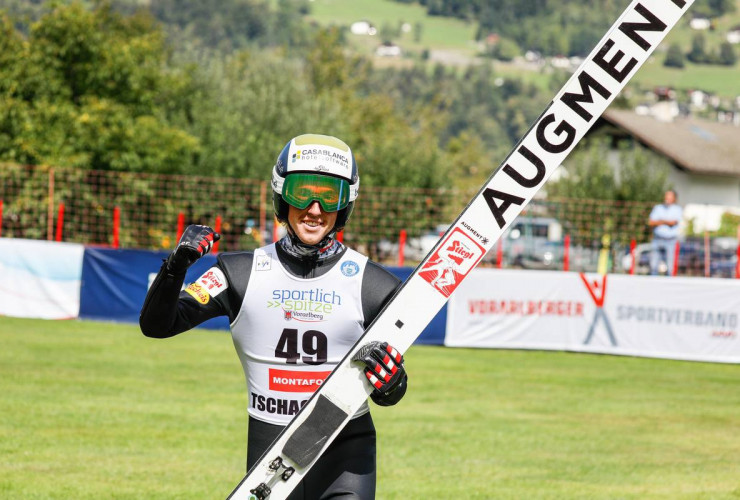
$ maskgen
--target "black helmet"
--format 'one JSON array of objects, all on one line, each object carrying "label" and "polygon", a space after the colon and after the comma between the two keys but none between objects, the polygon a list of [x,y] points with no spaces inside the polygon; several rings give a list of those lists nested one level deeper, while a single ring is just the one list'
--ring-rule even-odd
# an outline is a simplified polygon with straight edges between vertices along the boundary
[{"label": "black helmet", "polygon": [[[359,192],[359,177],[356,162],[351,150],[348,145],[336,137],[314,134],[304,134],[291,139],[285,146],[279,156],[273,169],[271,183],[273,195],[273,204],[275,215],[280,222],[287,222],[289,206],[283,194],[286,179],[291,175],[299,173],[324,176],[342,181],[340,185],[348,187],[348,193],[344,193],[342,206],[337,212],[337,219],[332,232],[341,230],[346,224],[352,212],[355,200]],[[326,209],[323,201],[321,205]]]}]

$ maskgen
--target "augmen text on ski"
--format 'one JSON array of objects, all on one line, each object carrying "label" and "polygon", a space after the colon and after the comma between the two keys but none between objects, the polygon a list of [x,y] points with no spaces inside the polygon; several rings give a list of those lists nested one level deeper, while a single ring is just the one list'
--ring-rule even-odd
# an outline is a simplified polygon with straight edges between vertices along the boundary
[{"label": "augmen text on ski", "polygon": [[371,390],[360,366],[351,360],[362,346],[373,341],[388,341],[401,352],[406,351],[455,290],[528,203],[690,6],[694,0],[636,0],[631,3],[516,146],[417,268],[322,385],[230,495],[228,499],[277,499],[286,498],[359,407],[365,402]]}]

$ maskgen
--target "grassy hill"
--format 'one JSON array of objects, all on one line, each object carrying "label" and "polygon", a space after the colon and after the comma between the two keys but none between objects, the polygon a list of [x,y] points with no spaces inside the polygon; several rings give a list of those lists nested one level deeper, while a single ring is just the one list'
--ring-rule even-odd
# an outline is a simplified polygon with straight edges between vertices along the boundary
[{"label": "grassy hill", "polygon": [[[477,45],[474,40],[477,25],[457,19],[427,15],[425,8],[417,4],[403,4],[388,0],[353,0],[349,2],[345,0],[313,0],[311,4],[310,18],[322,25],[333,25],[348,26],[357,21],[369,21],[380,31],[385,25],[396,30],[401,23],[411,24],[411,31],[403,34],[397,41],[410,51],[419,52],[424,49],[453,50],[471,56],[477,54]],[[358,46],[373,50],[378,43],[382,42],[379,36],[349,35],[350,41]],[[421,34],[418,42],[414,37],[414,28],[417,24],[421,26]]]},{"label": "grassy hill", "polygon": [[[428,16],[424,7],[418,4],[404,4],[389,0],[355,0],[348,2],[341,0],[312,0],[310,19],[322,25],[334,25],[347,26],[356,21],[365,20],[370,22],[380,30],[384,25],[396,29],[402,22],[422,26],[420,40],[415,40],[413,30],[394,39],[411,58],[417,59],[424,49],[431,51],[433,60],[451,64],[469,64],[474,62],[480,48],[474,39],[477,27],[475,22],[467,23],[458,19]],[[666,85],[686,89],[698,88],[728,97],[740,94],[740,88],[737,83],[739,69],[737,64],[733,67],[688,64],[682,71],[663,67],[665,51],[671,43],[677,43],[688,53],[692,39],[697,32],[689,27],[691,10],[669,34],[649,62],[638,72],[633,81],[644,86]],[[735,12],[714,20],[714,29],[702,32],[706,39],[708,49],[716,50],[724,40],[728,29],[740,24],[740,0],[736,0],[737,8]],[[535,83],[544,88],[547,84],[549,76],[512,64],[495,63],[496,69],[501,75],[519,78]],[[356,48],[367,55],[372,55],[376,47],[382,41],[379,36],[352,35],[348,33],[348,40]],[[392,64],[381,58],[376,58],[377,63],[385,65]],[[736,50],[740,57],[740,47],[736,46]],[[405,64],[395,60],[396,65]],[[629,4],[624,0],[624,8]]]}]

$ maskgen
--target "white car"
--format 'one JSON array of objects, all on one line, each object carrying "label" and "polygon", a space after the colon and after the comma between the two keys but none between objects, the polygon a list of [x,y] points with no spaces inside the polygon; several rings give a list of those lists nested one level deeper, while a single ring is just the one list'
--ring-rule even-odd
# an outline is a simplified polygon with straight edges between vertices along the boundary
[{"label": "white car", "polygon": [[[449,224],[441,224],[427,231],[420,236],[407,239],[404,249],[404,260],[420,262],[431,250],[440,238],[443,233],[449,228]],[[384,259],[397,259],[399,254],[399,243],[384,239],[377,243],[379,258]]]}]

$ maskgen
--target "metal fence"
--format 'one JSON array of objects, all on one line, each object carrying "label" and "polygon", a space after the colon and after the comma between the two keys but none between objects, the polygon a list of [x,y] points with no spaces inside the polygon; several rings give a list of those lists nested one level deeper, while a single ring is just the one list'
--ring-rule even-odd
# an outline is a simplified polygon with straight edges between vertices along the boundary
[{"label": "metal fence", "polygon": [[[253,249],[272,240],[277,229],[273,216],[270,186],[268,180],[161,175],[37,166],[1,165],[0,170],[0,237],[56,240],[125,248],[168,249],[173,247],[182,226],[193,223],[217,226],[223,236],[218,251]],[[612,272],[628,272],[630,242],[648,243],[650,236],[647,220],[653,204],[594,200],[557,199],[537,200],[532,201],[486,258],[482,265],[547,269],[564,269],[594,271],[600,266]],[[384,263],[399,263],[399,239],[405,239],[404,264],[416,264],[476,192],[362,186],[361,195],[343,238],[345,243]],[[701,259],[678,270],[683,274],[705,274],[706,259]],[[636,257],[636,272],[646,272],[642,246]]]}]

